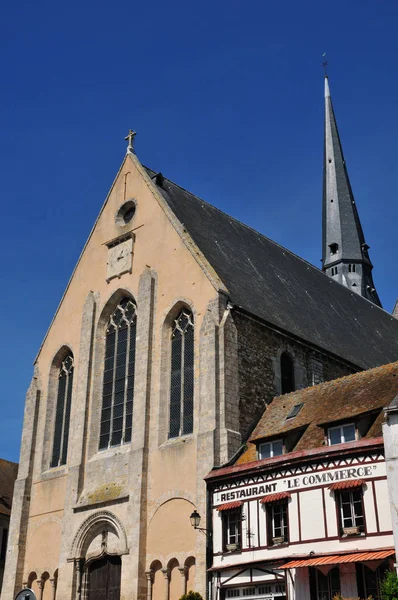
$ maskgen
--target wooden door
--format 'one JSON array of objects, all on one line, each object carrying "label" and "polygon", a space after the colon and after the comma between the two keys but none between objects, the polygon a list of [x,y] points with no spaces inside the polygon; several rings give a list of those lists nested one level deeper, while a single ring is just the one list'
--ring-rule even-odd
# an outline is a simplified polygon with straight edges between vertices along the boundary
[{"label": "wooden door", "polygon": [[120,600],[121,563],[120,557],[115,557],[107,556],[102,559],[94,562],[89,566],[88,589],[88,600]]}]

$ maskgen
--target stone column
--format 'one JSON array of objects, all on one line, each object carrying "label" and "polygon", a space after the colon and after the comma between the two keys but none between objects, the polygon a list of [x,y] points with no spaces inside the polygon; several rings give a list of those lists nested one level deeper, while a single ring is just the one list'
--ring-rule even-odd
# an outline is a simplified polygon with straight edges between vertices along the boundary
[{"label": "stone column", "polygon": [[164,600],[169,600],[169,570],[167,569],[163,569],[161,570],[164,576],[165,580],[165,591]]},{"label": "stone column", "polygon": [[152,600],[152,595],[153,575],[153,571],[150,570],[145,572],[147,580],[147,597],[146,595],[147,600]]},{"label": "stone column", "polygon": [[38,590],[38,595],[37,600],[42,600],[43,596],[44,587],[44,583],[42,579],[37,579],[36,584],[37,582]]},{"label": "stone column", "polygon": [[181,585],[181,595],[182,595],[186,594],[187,590],[187,582],[188,568],[185,566],[181,567],[177,567],[180,572],[182,578]]},{"label": "stone column", "polygon": [[81,560],[79,559],[75,559],[75,568],[76,588],[76,600],[80,600],[81,596]]},{"label": "stone column", "polygon": [[55,600],[56,598],[56,585],[57,581],[56,578],[50,578],[50,582],[52,587],[52,600]]}]

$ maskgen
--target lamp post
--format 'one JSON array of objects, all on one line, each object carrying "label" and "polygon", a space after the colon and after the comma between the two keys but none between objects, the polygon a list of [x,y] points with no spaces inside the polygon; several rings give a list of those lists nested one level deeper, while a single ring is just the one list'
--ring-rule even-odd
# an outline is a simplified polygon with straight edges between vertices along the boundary
[{"label": "lamp post", "polygon": [[192,526],[195,530],[199,530],[203,532],[206,536],[211,537],[211,530],[205,528],[201,528],[200,525],[201,519],[201,515],[197,512],[196,508],[190,516],[190,521]]}]

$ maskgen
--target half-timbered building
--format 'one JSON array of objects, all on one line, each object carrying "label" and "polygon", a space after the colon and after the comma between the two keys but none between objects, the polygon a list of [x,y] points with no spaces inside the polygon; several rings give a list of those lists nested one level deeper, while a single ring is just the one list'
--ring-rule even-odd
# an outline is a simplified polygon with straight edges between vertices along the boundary
[{"label": "half-timbered building", "polygon": [[385,570],[392,568],[395,555],[387,483],[382,427],[385,407],[398,393],[398,362],[275,398],[266,410],[252,434],[247,448],[234,464],[213,470],[207,478],[213,525],[213,560],[210,570],[214,598],[241,600],[274,598],[294,600],[330,600],[340,591],[344,597],[379,598],[380,581]]}]

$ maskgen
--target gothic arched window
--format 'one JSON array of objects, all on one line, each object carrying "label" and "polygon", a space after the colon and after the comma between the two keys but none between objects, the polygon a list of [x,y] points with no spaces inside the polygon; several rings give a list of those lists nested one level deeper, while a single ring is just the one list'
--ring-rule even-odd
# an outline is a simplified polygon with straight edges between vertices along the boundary
[{"label": "gothic arched window", "polygon": [[193,315],[191,311],[187,309],[183,309],[174,321],[171,337],[171,374],[170,397],[169,438],[173,438],[193,432],[193,410],[194,388],[194,326]]},{"label": "gothic arched window", "polygon": [[99,449],[104,449],[131,441],[134,388],[135,355],[136,341],[136,305],[133,299],[125,297],[119,303],[110,318],[106,332],[106,340],[103,385],[102,406]]},{"label": "gothic arched window", "polygon": [[51,467],[55,467],[66,464],[67,456],[69,431],[71,402],[72,396],[74,365],[73,356],[70,352],[62,362],[59,372],[58,381],[58,387],[56,407],[54,435],[52,458],[51,463]]},{"label": "gothic arched window", "polygon": [[281,394],[289,393],[295,390],[294,364],[292,357],[286,352],[282,352],[280,359],[281,383]]}]

